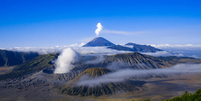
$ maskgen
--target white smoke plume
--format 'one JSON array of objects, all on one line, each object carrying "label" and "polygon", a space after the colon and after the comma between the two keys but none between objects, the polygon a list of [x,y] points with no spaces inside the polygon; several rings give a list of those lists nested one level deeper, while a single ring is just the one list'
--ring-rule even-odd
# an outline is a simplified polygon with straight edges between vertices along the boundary
[{"label": "white smoke plume", "polygon": [[97,29],[95,31],[96,35],[98,36],[100,32],[103,28],[103,27],[100,22],[97,24]]},{"label": "white smoke plume", "polygon": [[74,63],[78,61],[80,61],[78,60],[82,57],[78,54],[80,53],[78,53],[71,48],[67,48],[62,51],[62,52],[58,57],[58,58],[55,63],[56,68],[54,72],[55,73],[57,74],[68,73],[73,66],[72,63]]},{"label": "white smoke plume", "polygon": [[200,73],[201,71],[201,64],[179,64],[177,65],[176,65],[172,67],[161,69],[142,70],[125,69],[122,70],[122,69],[115,72],[104,75],[100,77],[94,79],[90,79],[88,76],[88,78],[86,77],[82,78],[78,81],[76,85],[79,86],[83,85],[88,86],[97,86],[101,84],[104,84],[110,82],[120,82],[125,80],[131,77],[136,76],[142,76],[150,74],[154,74],[158,75],[163,74],[182,73]]}]

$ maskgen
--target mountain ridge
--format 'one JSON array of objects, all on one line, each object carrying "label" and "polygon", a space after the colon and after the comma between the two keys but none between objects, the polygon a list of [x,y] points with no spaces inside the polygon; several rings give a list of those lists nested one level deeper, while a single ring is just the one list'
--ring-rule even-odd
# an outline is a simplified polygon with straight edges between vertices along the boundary
[{"label": "mountain ridge", "polygon": [[98,47],[105,46],[109,49],[112,49],[120,51],[126,51],[141,52],[153,52],[162,51],[164,50],[158,49],[149,45],[143,45],[132,43],[128,43],[124,45],[129,45],[134,47],[130,48],[132,47],[128,47],[120,45],[116,45],[113,43],[102,37],[97,37],[95,38],[87,43],[88,44],[83,45],[83,47],[95,47],[100,46]]},{"label": "mountain ridge", "polygon": [[129,45],[134,47],[132,48],[134,51],[143,52],[150,52],[163,51],[163,50],[153,47],[149,45],[142,45],[134,43],[128,42],[130,43],[128,43],[124,45]]},{"label": "mountain ridge", "polygon": [[22,63],[23,63],[28,60],[36,57],[40,55],[36,52],[18,52],[14,51],[2,50],[0,48],[0,66],[11,66],[18,65]]}]

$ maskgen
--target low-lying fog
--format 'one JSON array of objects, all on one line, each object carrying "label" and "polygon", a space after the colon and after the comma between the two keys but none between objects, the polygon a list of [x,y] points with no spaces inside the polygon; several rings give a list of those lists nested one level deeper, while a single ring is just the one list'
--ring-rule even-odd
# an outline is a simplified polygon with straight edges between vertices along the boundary
[{"label": "low-lying fog", "polygon": [[124,69],[120,69],[112,73],[109,73],[100,77],[96,78],[90,79],[87,75],[83,77],[77,82],[77,86],[85,85],[86,86],[95,86],[106,83],[111,82],[120,82],[129,79],[131,77],[136,76],[141,77],[139,76],[152,75],[171,75],[177,73],[201,73],[201,64],[179,64],[172,67],[160,69],[143,70]]}]

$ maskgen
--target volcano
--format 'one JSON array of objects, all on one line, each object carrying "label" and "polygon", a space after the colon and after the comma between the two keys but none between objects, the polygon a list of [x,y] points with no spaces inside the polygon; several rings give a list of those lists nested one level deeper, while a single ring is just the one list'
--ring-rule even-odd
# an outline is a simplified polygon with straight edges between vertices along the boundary
[{"label": "volcano", "polygon": [[95,38],[87,43],[87,44],[82,47],[90,47],[103,46],[114,46],[116,45],[102,37],[97,37]]},{"label": "volcano", "polygon": [[80,95],[81,96],[96,96],[109,95],[114,94],[118,92],[130,92],[134,91],[139,90],[139,86],[140,87],[147,82],[141,81],[134,81],[128,80],[121,82],[110,82],[103,84],[101,84],[97,86],[87,86],[83,85],[79,86],[76,86],[76,82],[80,80],[82,76],[87,75],[91,78],[94,78],[99,77],[105,75],[109,73],[111,73],[113,72],[105,68],[89,68],[86,70],[75,78],[76,79],[71,80],[65,87],[60,88],[60,90],[59,92],[66,95],[76,96]]}]

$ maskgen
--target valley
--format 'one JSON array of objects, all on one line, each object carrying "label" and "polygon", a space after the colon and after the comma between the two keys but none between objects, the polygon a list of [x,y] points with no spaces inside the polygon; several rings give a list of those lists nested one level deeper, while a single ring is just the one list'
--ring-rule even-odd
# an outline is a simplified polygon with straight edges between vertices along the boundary
[{"label": "valley", "polygon": [[[176,96],[180,96],[184,91],[195,92],[199,88],[201,88],[201,82],[200,73],[195,73],[191,72],[187,73],[174,73],[170,75],[165,73],[154,74],[150,73],[139,76],[138,75],[134,76],[126,77],[126,79],[121,81],[108,81],[108,83],[101,83],[95,86],[89,86],[94,84],[92,82],[94,80],[99,80],[99,78],[116,73],[116,70],[114,70],[114,66],[118,67],[117,70],[124,70],[128,69],[137,70],[154,70],[166,68],[179,64],[188,63],[192,63],[197,64],[201,63],[201,60],[192,58],[184,57],[156,57],[145,55],[135,52],[131,53],[119,54],[114,55],[104,56],[104,60],[98,63],[92,64],[88,64],[85,56],[81,58],[81,60],[74,64],[74,66],[69,73],[59,74],[53,74],[55,67],[51,61],[56,59],[59,54],[55,53],[43,55],[38,56],[23,63],[17,66],[13,67],[1,67],[0,84],[0,98],[5,101],[10,100],[16,100],[23,101],[32,100],[45,101],[43,100],[52,101],[63,101],[67,100],[80,101],[94,101],[98,100],[109,101],[107,100],[114,101],[118,100],[123,101],[142,100],[149,99],[152,101],[158,101],[164,99],[169,99]],[[84,81],[93,80],[86,85],[82,85]],[[91,60],[98,58],[93,56],[87,58]],[[11,70],[8,71],[4,68],[8,68]],[[120,65],[117,61],[121,61]],[[109,80],[106,76],[105,80]],[[80,81],[81,85],[77,85]],[[115,63],[118,65],[111,65]],[[107,68],[113,66],[113,68]]]}]

